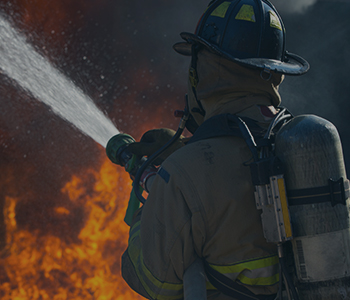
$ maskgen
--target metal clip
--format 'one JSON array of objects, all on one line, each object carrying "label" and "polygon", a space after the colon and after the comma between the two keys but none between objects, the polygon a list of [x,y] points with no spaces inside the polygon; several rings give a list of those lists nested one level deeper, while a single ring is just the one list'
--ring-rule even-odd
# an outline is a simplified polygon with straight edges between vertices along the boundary
[{"label": "metal clip", "polygon": [[271,68],[270,68],[265,65],[263,70],[261,71],[260,76],[263,80],[268,81],[270,80],[272,76],[271,72]]},{"label": "metal clip", "polygon": [[344,179],[341,177],[339,180],[335,181],[333,179],[329,178],[328,182],[329,182],[330,195],[331,203],[332,207],[333,207],[338,204],[341,204],[346,205],[346,201],[344,183]]}]

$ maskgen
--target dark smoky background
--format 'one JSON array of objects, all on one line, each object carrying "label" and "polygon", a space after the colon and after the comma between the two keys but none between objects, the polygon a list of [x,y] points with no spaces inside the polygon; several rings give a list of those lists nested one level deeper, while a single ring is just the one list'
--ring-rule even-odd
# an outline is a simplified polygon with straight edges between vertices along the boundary
[{"label": "dark smoky background", "polygon": [[349,114],[350,84],[348,73],[350,62],[349,58],[350,52],[350,20],[347,16],[350,11],[350,0],[331,0],[287,1],[277,0],[273,2],[279,10],[286,26],[287,50],[300,55],[307,59],[311,66],[308,73],[299,77],[287,77],[280,90],[284,104],[295,114],[315,114],[330,120],[338,129],[342,140],[345,162],[349,174],[350,160],[350,142],[349,138],[350,130]]},{"label": "dark smoky background", "polygon": [[[150,124],[144,121],[149,116],[162,115],[166,118],[153,126],[170,126],[176,129],[177,121],[172,119],[172,110],[183,106],[183,96],[186,92],[187,73],[189,58],[179,55],[172,50],[172,45],[180,40],[179,33],[183,31],[193,32],[201,15],[209,2],[196,0],[191,2],[181,1],[174,2],[152,1],[139,2],[131,1],[116,6],[109,12],[112,16],[110,22],[106,27],[106,36],[112,36],[103,40],[99,29],[92,24],[86,28],[86,32],[95,32],[95,37],[89,41],[102,72],[109,73],[104,77],[111,82],[109,86],[104,85],[106,94],[94,98],[101,108],[107,110],[110,117],[115,120],[119,129],[138,134],[148,129]],[[277,7],[285,23],[286,31],[287,50],[303,57],[310,62],[311,68],[307,74],[295,77],[287,76],[281,87],[282,103],[295,114],[316,114],[329,120],[337,126],[342,140],[346,165],[350,166],[349,116],[348,118],[350,88],[348,76],[350,47],[350,20],[348,16],[350,9],[350,0],[298,0],[292,1],[276,0],[272,3]],[[97,79],[86,87],[93,93],[100,84]],[[101,51],[105,57],[102,65],[101,61]],[[110,47],[113,51],[106,51]]]},{"label": "dark smoky background", "polygon": [[[139,138],[146,130],[157,127],[169,127],[176,129],[178,122],[173,116],[173,111],[184,107],[189,59],[178,54],[172,50],[172,45],[180,40],[179,33],[183,31],[193,32],[200,17],[206,8],[209,1],[199,0],[190,1],[180,0],[175,2],[157,0],[139,1],[120,1],[98,0],[86,1],[0,0],[0,15],[11,22],[39,52],[83,90],[113,122],[119,130]],[[19,225],[37,228],[48,226],[57,221],[48,211],[58,203],[69,202],[59,191],[72,174],[83,173],[87,167],[98,166],[104,157],[103,149],[72,126],[53,114],[48,107],[22,90],[4,74],[0,74],[1,107],[0,116],[0,161],[1,167],[0,198],[10,195],[26,198],[17,209]],[[307,74],[299,77],[287,77],[281,87],[282,101],[294,114],[316,114],[329,120],[337,126],[342,139],[346,164],[350,166],[349,118],[348,114],[350,89],[348,76],[350,44],[350,0],[297,0],[293,1],[275,0],[275,4],[284,20],[287,32],[287,50],[303,57],[310,62],[311,68]],[[83,222],[82,211],[78,208],[72,208],[76,213],[61,232],[70,236],[70,227],[77,226],[77,233]]]},{"label": "dark smoky background", "polygon": [[[286,106],[295,114],[316,114],[329,120],[336,125],[340,134],[343,144],[346,165],[350,166],[349,115],[349,101],[350,89],[348,73],[350,63],[349,59],[350,55],[350,19],[348,15],[350,11],[350,0],[298,0],[292,1],[272,0],[284,20],[286,31],[287,50],[303,57],[310,62],[311,68],[309,72],[302,76],[287,76],[281,87],[282,103]],[[128,51],[124,53],[127,64],[133,74],[141,67],[149,77],[150,72],[157,75],[149,78],[141,92],[145,98],[141,98],[137,79],[132,73],[128,79],[131,89],[124,90],[122,85],[108,97],[102,100],[102,106],[106,107],[103,101],[107,101],[109,106],[120,107],[127,95],[135,91],[140,95],[136,97],[135,106],[131,111],[136,112],[141,109],[146,112],[150,107],[162,109],[157,111],[167,115],[171,118],[171,110],[182,105],[183,95],[186,91],[186,78],[189,59],[174,52],[171,48],[174,43],[180,40],[179,33],[183,31],[193,32],[200,17],[206,8],[208,1],[197,1],[188,2],[180,1],[174,3],[155,1],[147,1],[141,4],[130,1],[128,5],[123,5],[124,10],[122,15],[118,13],[119,6],[116,10],[116,17],[113,23],[114,37],[118,40],[119,29],[124,27],[123,34],[129,38],[127,46]],[[133,128],[130,122],[130,117],[133,113],[124,111],[123,119],[127,122],[126,128]],[[115,81],[120,83],[125,79],[125,69]],[[112,118],[118,115],[115,109],[111,109],[110,114]],[[171,122],[171,126],[176,126],[176,122]],[[124,122],[119,126],[123,128]],[[122,66],[124,61],[119,61]]]}]

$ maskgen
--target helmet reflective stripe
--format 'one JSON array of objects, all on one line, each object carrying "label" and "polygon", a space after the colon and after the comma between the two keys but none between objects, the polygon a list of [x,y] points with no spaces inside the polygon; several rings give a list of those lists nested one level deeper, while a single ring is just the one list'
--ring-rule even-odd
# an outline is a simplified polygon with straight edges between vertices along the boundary
[{"label": "helmet reflective stripe", "polygon": [[282,25],[278,17],[274,11],[269,11],[270,17],[270,27],[273,27],[282,31]]},{"label": "helmet reflective stripe", "polygon": [[226,1],[224,2],[214,10],[211,14],[211,16],[215,16],[223,18],[225,18],[226,13],[231,3],[232,2]]},{"label": "helmet reflective stripe", "polygon": [[172,300],[183,299],[183,283],[171,283],[163,282],[156,278],[147,268],[144,263],[143,256],[140,243],[140,222],[138,222],[131,228],[130,235],[129,244],[127,252],[136,272],[138,278],[146,291],[153,299],[166,300]]},{"label": "helmet reflective stripe", "polygon": [[237,20],[243,20],[253,22],[255,23],[256,21],[255,15],[254,11],[253,6],[245,4],[243,4],[241,8],[235,18]]},{"label": "helmet reflective stripe", "polygon": [[237,280],[246,285],[255,286],[268,286],[273,285],[279,282],[279,261],[277,255],[268,257],[260,258],[253,260],[241,262],[233,265],[221,266],[209,264],[213,269],[219,272],[234,281]]}]

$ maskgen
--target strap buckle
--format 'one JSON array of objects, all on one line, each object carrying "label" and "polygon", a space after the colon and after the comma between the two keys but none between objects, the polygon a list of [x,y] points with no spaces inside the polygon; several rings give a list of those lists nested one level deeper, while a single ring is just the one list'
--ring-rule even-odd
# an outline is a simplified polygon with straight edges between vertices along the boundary
[{"label": "strap buckle", "polygon": [[260,73],[260,77],[265,81],[269,81],[271,79],[272,75],[271,71],[273,70],[269,67],[265,65],[264,68],[265,69],[262,69]]},{"label": "strap buckle", "polygon": [[345,189],[344,180],[342,176],[340,179],[336,181],[330,178],[329,177],[328,184],[329,182],[330,199],[332,207],[333,207],[338,204],[341,204],[346,205],[346,200]]}]

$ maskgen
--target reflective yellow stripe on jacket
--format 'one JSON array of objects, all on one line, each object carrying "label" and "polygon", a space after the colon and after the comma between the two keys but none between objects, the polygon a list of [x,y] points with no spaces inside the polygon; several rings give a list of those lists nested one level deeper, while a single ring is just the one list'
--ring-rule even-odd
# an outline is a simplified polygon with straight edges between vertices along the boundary
[{"label": "reflective yellow stripe on jacket", "polygon": [[233,265],[222,266],[210,264],[211,267],[222,274],[228,277],[233,281],[237,280],[246,285],[253,286],[270,286],[278,283],[279,279],[279,263],[278,256],[276,255],[245,261],[239,262]]},{"label": "reflective yellow stripe on jacket", "polygon": [[[128,254],[136,272],[137,276],[148,294],[154,299],[165,300],[175,300],[183,298],[183,283],[170,283],[159,280],[145,265],[143,260],[143,256],[141,248],[140,235],[140,220],[131,228],[129,241]],[[279,279],[279,265],[278,257],[275,255],[246,261],[242,261],[232,265],[220,265],[208,264],[214,269],[234,281],[237,280],[246,285],[253,286],[269,286],[278,283]],[[211,284],[207,284],[207,289],[212,289]]]},{"label": "reflective yellow stripe on jacket", "polygon": [[128,254],[133,265],[135,269],[137,275],[144,288],[147,292],[153,299],[166,300],[174,300],[183,298],[183,283],[169,283],[161,281],[151,273],[151,271],[146,267],[144,263],[143,258],[141,247],[140,236],[140,222],[138,222],[131,228],[129,241]]}]

